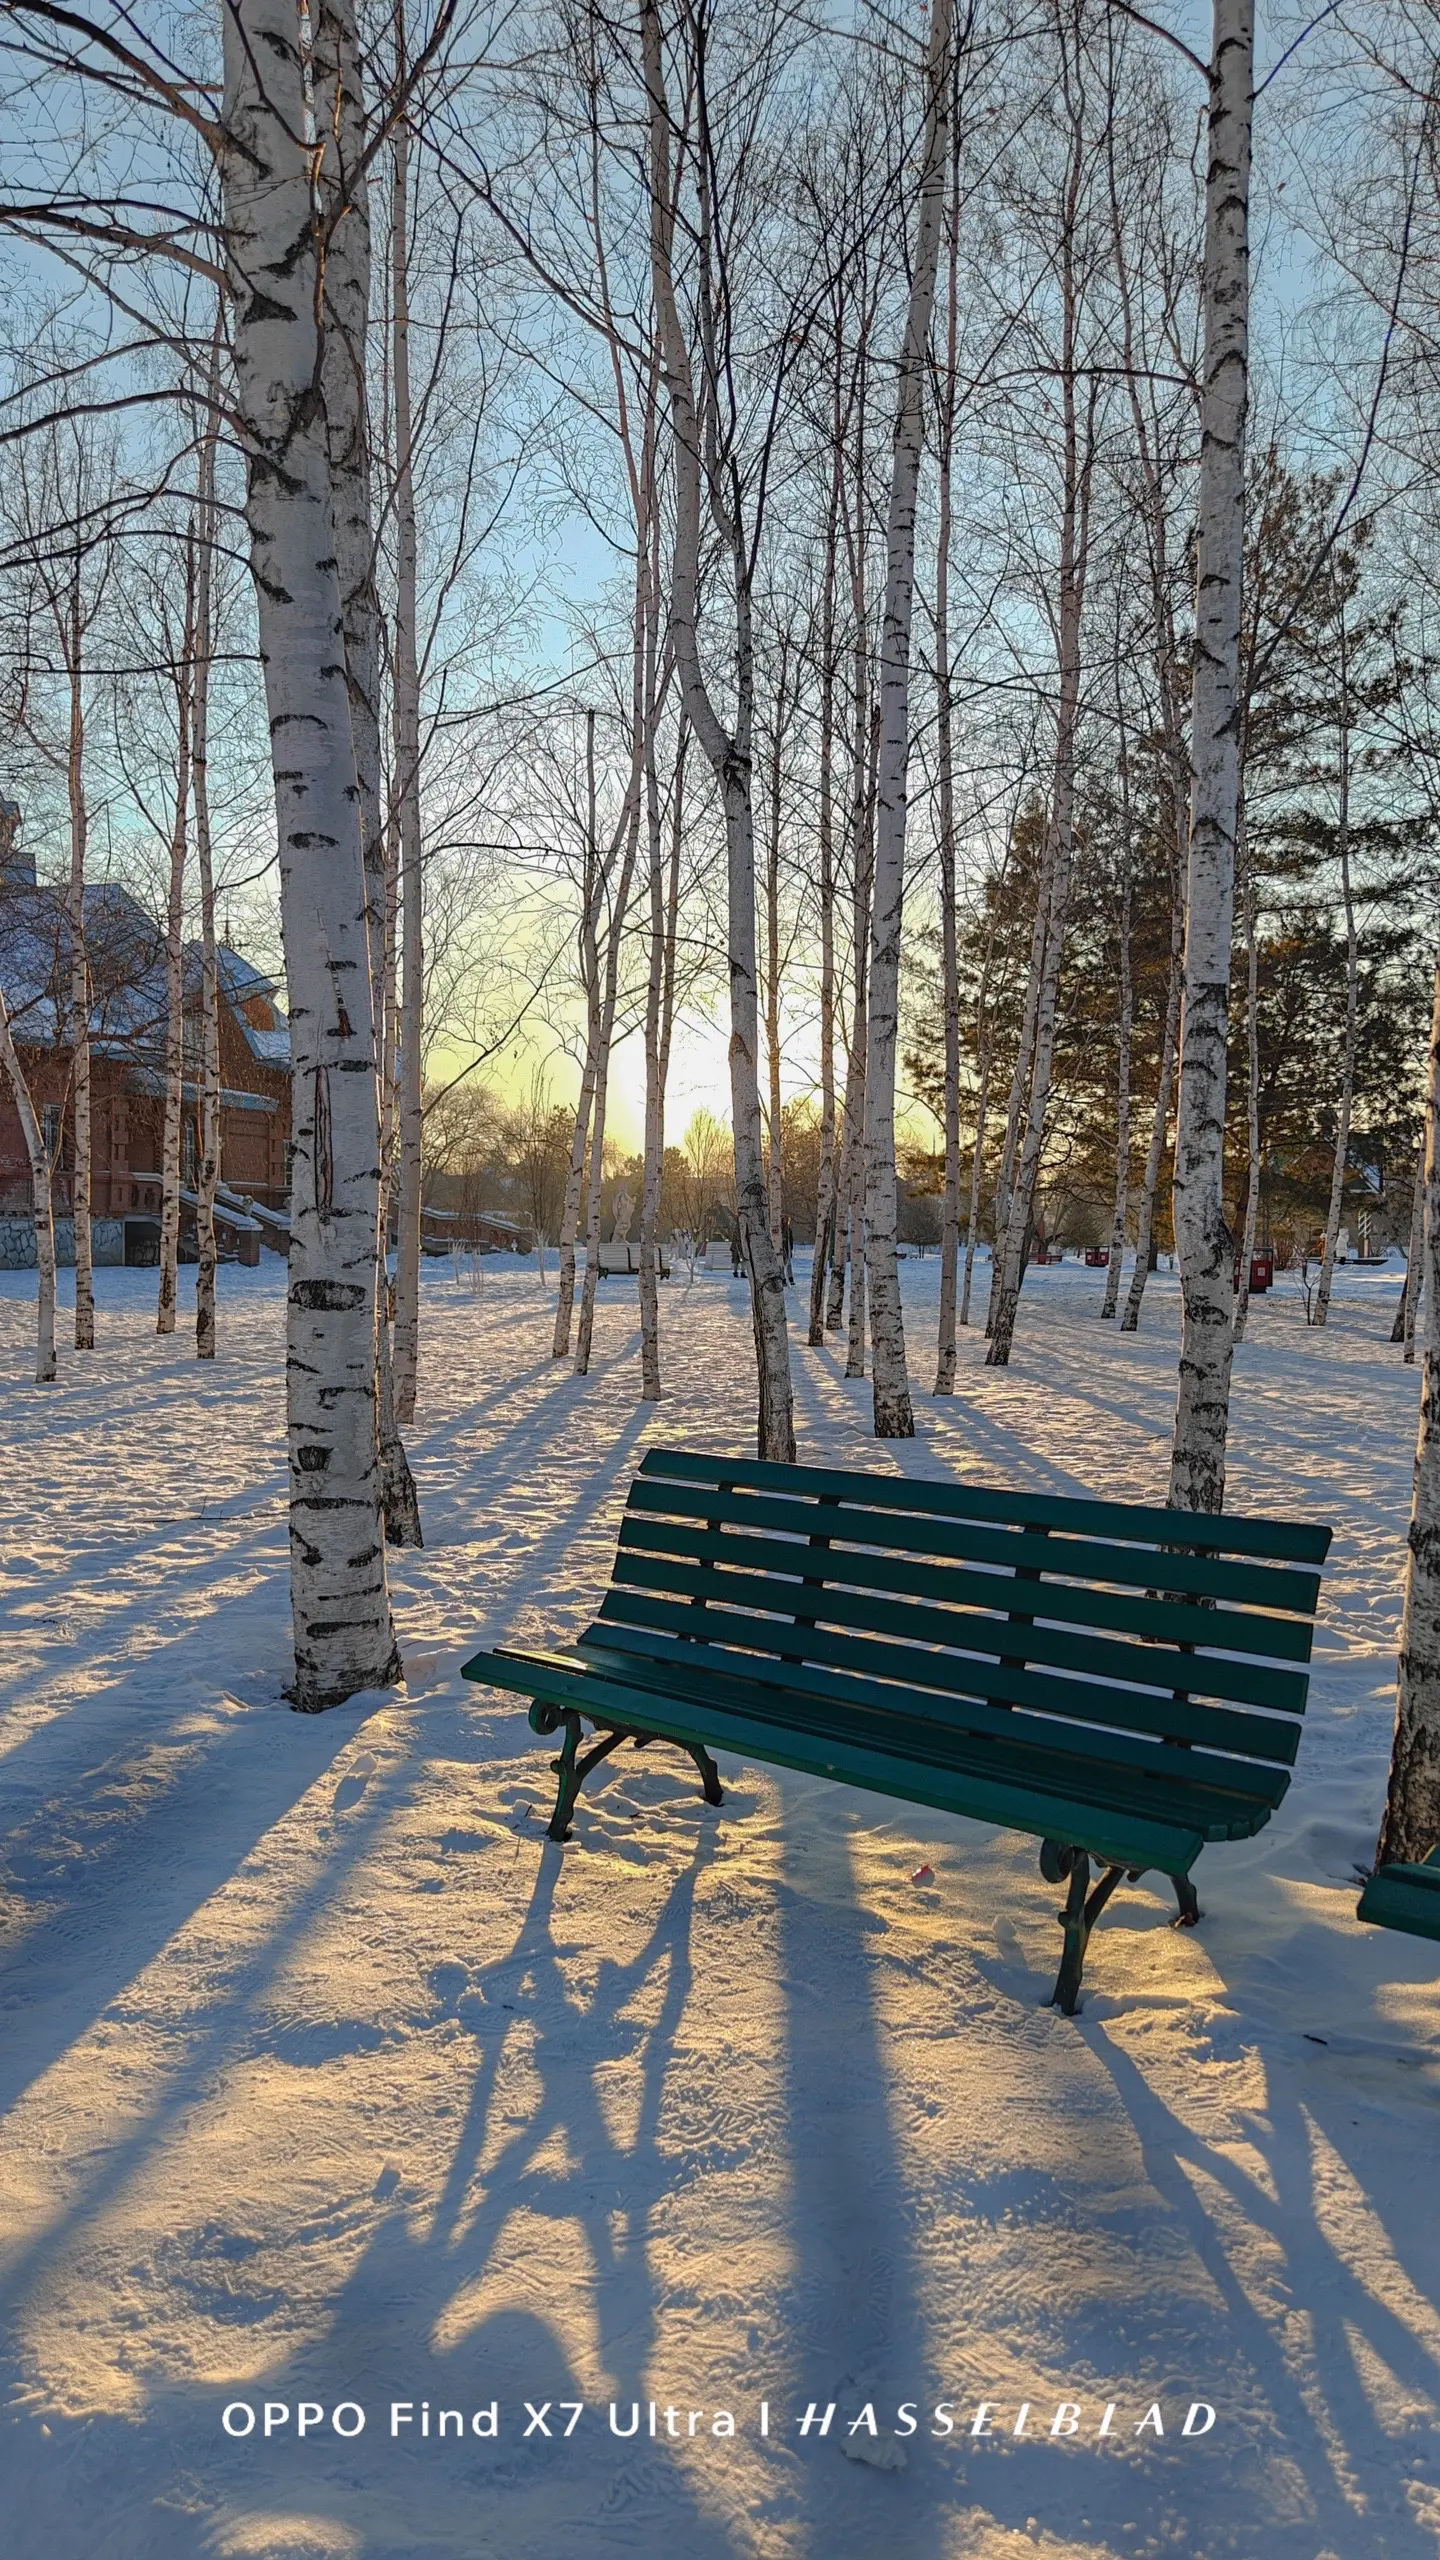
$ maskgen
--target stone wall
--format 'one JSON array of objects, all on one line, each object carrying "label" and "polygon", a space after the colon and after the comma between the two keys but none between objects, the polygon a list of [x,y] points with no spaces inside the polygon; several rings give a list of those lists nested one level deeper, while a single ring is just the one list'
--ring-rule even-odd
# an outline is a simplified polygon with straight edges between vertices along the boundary
[{"label": "stone wall", "polygon": [[[34,1215],[0,1215],[0,1268],[27,1269],[37,1265]],[[95,1266],[124,1266],[124,1221],[117,1219],[97,1219],[92,1222],[92,1259]],[[73,1267],[75,1259],[73,1219],[62,1216],[55,1221],[56,1256],[59,1267]]]}]

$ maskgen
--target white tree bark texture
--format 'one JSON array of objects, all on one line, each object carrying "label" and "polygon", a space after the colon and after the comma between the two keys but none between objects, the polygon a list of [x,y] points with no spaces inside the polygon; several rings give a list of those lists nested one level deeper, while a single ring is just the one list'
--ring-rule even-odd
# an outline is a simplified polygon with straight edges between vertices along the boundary
[{"label": "white tree bark texture", "polygon": [[1351,721],[1348,694],[1348,662],[1343,608],[1340,625],[1340,681],[1337,831],[1347,949],[1346,1010],[1340,1094],[1324,1240],[1324,1253],[1313,1318],[1315,1325],[1323,1328],[1328,1318],[1340,1224],[1353,1109],[1358,1013],[1358,941],[1350,857]]},{"label": "white tree bark texture", "polygon": [[1196,617],[1192,695],[1192,776],[1174,1182],[1174,1217],[1182,1286],[1182,1338],[1168,1499],[1175,1508],[1210,1513],[1223,1509],[1233,1335],[1233,1239],[1223,1211],[1224,1129],[1239,770],[1241,599],[1244,536],[1249,292],[1248,232],[1253,78],[1253,0],[1214,0],[1208,127],[1202,292],[1204,341],[1196,560]]},{"label": "white tree bark texture", "polygon": [[1128,1221],[1131,1180],[1131,1057],[1133,1030],[1133,976],[1131,948],[1133,909],[1133,866],[1127,767],[1122,766],[1122,818],[1123,836],[1121,893],[1119,917],[1119,1002],[1117,1028],[1116,1101],[1116,1175],[1109,1257],[1101,1316],[1108,1321],[1116,1316]]},{"label": "white tree bark texture", "polygon": [[[641,23],[648,115],[651,272],[671,429],[674,489],[669,635],[688,721],[715,775],[724,813],[727,848],[727,909],[731,1028],[729,1058],[738,1220],[743,1258],[750,1282],[758,1387],[757,1448],[760,1458],[794,1463],[795,1441],[783,1268],[769,1236],[759,1085],[759,997],[756,954],[756,875],[752,775],[754,655],[746,549],[737,524],[728,525],[735,625],[733,675],[737,711],[733,730],[719,716],[701,668],[698,623],[702,494],[702,438],[690,353],[680,315],[672,261],[676,219],[671,164],[672,123],[665,90],[663,38],[656,0],[642,0]],[[724,492],[710,474],[711,513],[724,508]]]},{"label": "white tree bark texture", "polygon": [[292,1062],[291,1240],[287,1316],[287,1426],[296,1707],[312,1712],[397,1679],[399,1663],[386,1582],[377,1440],[375,1314],[378,1242],[379,1124],[364,847],[345,665],[326,400],[322,391],[320,269],[297,13],[284,0],[237,0],[224,16],[223,178],[226,253],[233,300],[236,416],[245,451],[250,552],[272,749]]},{"label": "white tree bark texture", "polygon": [[174,669],[177,730],[176,794],[170,850],[166,935],[166,981],[167,999],[164,1116],[161,1155],[161,1237],[156,1331],[165,1336],[175,1330],[182,1156],[184,1041],[184,890],[190,826],[192,710],[195,640],[196,561],[193,520],[186,541],[183,624],[178,661]]},{"label": "white tree bark texture", "polygon": [[1258,913],[1255,880],[1246,855],[1243,785],[1237,818],[1237,863],[1243,884],[1242,897],[1246,959],[1247,1137],[1248,1170],[1246,1200],[1234,1318],[1234,1339],[1237,1344],[1244,1338],[1250,1299],[1250,1269],[1257,1236],[1262,1174],[1259,1111],[1260,1073],[1259,1048]]},{"label": "white tree bark texture", "polygon": [[[317,132],[324,139],[318,182],[326,229],[322,365],[347,687],[361,824],[372,1007],[379,1056],[377,1103],[381,1134],[375,1321],[380,1488],[387,1544],[422,1546],[418,1493],[396,1421],[388,1259],[395,1109],[393,1063],[398,1044],[394,976],[399,887],[400,819],[396,791],[391,793],[393,824],[387,834],[380,726],[381,613],[376,580],[371,431],[366,384],[366,355],[372,275],[372,239],[366,169],[369,140],[362,59],[352,0],[325,0],[316,13],[312,73]],[[395,76],[404,77],[403,22]]]},{"label": "white tree bark texture", "polygon": [[208,772],[210,668],[214,644],[214,555],[216,535],[215,474],[222,316],[218,310],[207,377],[207,410],[199,457],[195,531],[196,556],[195,655],[191,733],[191,771],[201,923],[201,979],[197,1193],[196,1357],[213,1361],[216,1351],[216,1290],[217,1256],[214,1210],[220,1171],[220,1089],[218,953]]},{"label": "white tree bark texture", "polygon": [[944,1179],[935,1396],[954,1393],[960,1220],[960,998],[958,960],[957,873],[954,798],[953,682],[949,627],[949,571],[952,525],[952,467],[957,395],[959,204],[959,119],[951,136],[950,195],[947,222],[947,281],[945,359],[940,402],[935,587],[935,629],[942,998],[944,1049]]},{"label": "white tree bark texture", "polygon": [[75,1262],[75,1349],[93,1349],[96,1340],[92,1239],[92,1128],[90,1028],[91,996],[84,916],[84,903],[88,845],[88,804],[85,773],[84,627],[78,565],[69,596],[67,650],[70,698],[67,776],[71,850],[68,896],[70,943],[69,998],[74,1145],[72,1192]]},{"label": "white tree bark texture", "polygon": [[1428,1053],[1424,1139],[1423,1296],[1426,1314],[1422,1343],[1422,1392],[1413,1483],[1398,1664],[1396,1719],[1387,1800],[1378,1842],[1377,1861],[1422,1862],[1440,1839],[1440,1332],[1434,1313],[1440,1288],[1440,1006],[1440,971],[1437,967]]},{"label": "white tree bark texture", "polygon": [[1405,1282],[1390,1339],[1402,1343],[1405,1364],[1414,1365],[1416,1351],[1417,1318],[1422,1296],[1424,1269],[1425,1154],[1423,1135],[1417,1156]]},{"label": "white tree bark texture", "polygon": [[925,66],[926,111],[918,180],[918,213],[908,312],[902,344],[887,527],[887,572],[881,631],[879,682],[881,729],[878,775],[866,1078],[866,1259],[871,1340],[873,1429],[878,1438],[914,1436],[914,1416],[908,1378],[898,1271],[895,1100],[910,735],[910,654],[914,596],[917,497],[923,445],[927,355],[944,218],[954,27],[953,0],[933,0]]},{"label": "white tree bark texture", "polygon": [[396,791],[399,820],[402,935],[399,1053],[399,1170],[393,1355],[396,1418],[401,1427],[413,1421],[418,1383],[422,1137],[422,1019],[424,976],[423,878],[420,797],[420,733],[417,615],[418,546],[413,469],[409,331],[409,204],[408,139],[403,120],[395,131],[392,230],[392,395],[395,437],[394,499],[396,566],[393,660]]}]

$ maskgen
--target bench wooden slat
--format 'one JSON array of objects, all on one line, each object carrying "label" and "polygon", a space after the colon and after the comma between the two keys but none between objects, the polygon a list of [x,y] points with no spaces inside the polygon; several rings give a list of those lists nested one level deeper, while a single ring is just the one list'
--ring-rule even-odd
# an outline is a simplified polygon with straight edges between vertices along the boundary
[{"label": "bench wooden slat", "polygon": [[[820,1573],[815,1547],[629,1516],[622,1522],[619,1543],[625,1553],[721,1565],[718,1598],[731,1570],[774,1577],[775,1608],[795,1610],[807,1625],[827,1614],[808,1597],[815,1588],[872,1591],[886,1598],[903,1594],[944,1603],[955,1622],[952,1641],[967,1648],[1122,1680],[1256,1705],[1295,1716],[1303,1713],[1307,1691],[1305,1674],[1237,1660],[1210,1650],[1182,1652],[1176,1644],[1121,1642],[1109,1634],[1068,1632],[1034,1621],[1048,1618],[1055,1584],[1017,1583],[1015,1577],[827,1548]],[[1156,1636],[1174,1614],[1186,1625],[1200,1617],[1213,1644],[1220,1612],[1170,1611],[1155,1603]],[[1016,1634],[1013,1613],[1020,1592],[1026,1596],[1028,1622],[1022,1636]]]},{"label": "bench wooden slat", "polygon": [[[1045,1708],[1054,1716],[1073,1715],[1080,1720],[1122,1723],[1134,1732],[1157,1733],[1274,1760],[1294,1759],[1299,1728],[1290,1718],[1269,1717],[1136,1688],[1122,1690],[1053,1673],[1035,1672],[977,1649],[966,1654],[947,1613],[912,1602],[892,1603],[817,1590],[813,1595],[814,1616],[857,1637],[892,1634],[902,1640],[888,1649],[889,1676],[925,1682],[926,1667],[939,1657],[957,1665],[956,1688],[986,1698]],[[726,1574],[724,1590],[702,1568],[648,1558],[638,1569],[626,1556],[617,1556],[615,1581],[601,1612],[606,1619],[629,1616],[632,1623],[652,1623],[645,1606],[652,1595],[707,1602],[702,1621],[708,1640],[775,1657],[837,1659],[836,1650],[819,1647],[826,1628],[795,1628],[793,1621],[758,1614],[773,1605],[773,1593],[760,1578]],[[1013,1637],[1017,1652],[1031,1631]]]},{"label": "bench wooden slat", "polygon": [[[919,1707],[927,1720],[954,1733],[996,1737],[1019,1751],[1070,1755],[1111,1766],[1147,1771],[1183,1788],[1189,1786],[1273,1808],[1289,1789],[1289,1769],[1170,1744],[1158,1738],[1131,1734],[1110,1725],[1094,1727],[1049,1718],[1033,1710],[1011,1710],[968,1696],[949,1697],[896,1686],[848,1667],[843,1671],[807,1664],[785,1668],[784,1685],[771,1693],[783,1697],[794,1692],[890,1718],[914,1720]],[[676,1692],[701,1702],[711,1689],[743,1703],[743,1692],[770,1689],[761,1665],[750,1678],[742,1676],[742,1657],[692,1641],[604,1621],[585,1631],[574,1651],[588,1661],[635,1664],[633,1676],[651,1686],[673,1682]]]},{"label": "bench wooden slat", "polygon": [[1319,1524],[1227,1514],[1199,1514],[1077,1497],[1033,1494],[992,1487],[805,1467],[653,1449],[641,1460],[641,1478],[675,1478],[700,1483],[753,1486],[772,1492],[785,1490],[883,1509],[930,1511],[942,1517],[1063,1527],[1117,1540],[1152,1537],[1220,1555],[1256,1556],[1321,1565],[1328,1553],[1334,1532]]},{"label": "bench wooden slat", "polygon": [[[1319,1576],[1211,1555],[1191,1555],[1138,1543],[1110,1545],[1089,1536],[1040,1534],[1032,1527],[971,1525],[961,1521],[939,1523],[935,1550],[965,1561],[995,1564],[1013,1570],[1034,1569],[1047,1578],[1058,1575],[1141,1590],[1155,1588],[1311,1616],[1318,1600]],[[885,1549],[889,1528],[884,1516],[868,1504],[838,1505],[798,1504],[783,1524],[798,1534],[825,1535]],[[680,1502],[671,1498],[671,1487],[636,1481],[627,1509],[703,1519],[721,1518],[715,1498],[690,1488]],[[718,1495],[737,1503],[733,1518],[744,1521],[743,1497]],[[1161,1520],[1192,1516],[1160,1513]]]},{"label": "bench wooden slat", "polygon": [[[1132,1636],[1156,1636],[1178,1644],[1213,1646],[1274,1661],[1309,1661],[1313,1620],[1180,1600],[1151,1600],[1130,1590],[1099,1590],[1088,1582],[1060,1582],[1045,1576],[1045,1615],[1079,1626],[1099,1626]],[[845,1515],[791,1503],[771,1503],[762,1495],[725,1495],[721,1492],[698,1492],[685,1502],[681,1521],[670,1521],[680,1506],[673,1498],[656,1499],[656,1487],[645,1485],[642,1503],[630,1503],[620,1519],[620,1540],[659,1533],[666,1524],[703,1526],[716,1518],[720,1525],[826,1543],[820,1551],[841,1560],[854,1553]],[[969,1558],[951,1562],[951,1524],[891,1518],[883,1526],[888,1549],[905,1556],[944,1556],[946,1587],[967,1585]]]},{"label": "bench wooden slat", "polygon": [[525,1694],[539,1694],[624,1724],[639,1721],[647,1731],[687,1743],[698,1739],[711,1747],[818,1775],[841,1778],[875,1791],[992,1823],[1086,1844],[1093,1854],[1123,1866],[1183,1874],[1205,1844],[1199,1827],[1166,1820],[1147,1809],[1133,1812],[1064,1796],[1062,1792],[907,1760],[872,1747],[819,1746],[791,1727],[718,1709],[686,1709],[671,1698],[642,1691],[553,1657],[527,1656],[511,1662],[498,1653],[474,1657],[465,1674]]}]

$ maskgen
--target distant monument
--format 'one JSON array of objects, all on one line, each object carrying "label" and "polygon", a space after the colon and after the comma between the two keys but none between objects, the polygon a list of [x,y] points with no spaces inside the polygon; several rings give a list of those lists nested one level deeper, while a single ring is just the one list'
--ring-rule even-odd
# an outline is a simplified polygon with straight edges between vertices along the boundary
[{"label": "distant monument", "polygon": [[620,1244],[628,1241],[635,1203],[627,1188],[622,1188],[615,1198],[612,1240]]}]

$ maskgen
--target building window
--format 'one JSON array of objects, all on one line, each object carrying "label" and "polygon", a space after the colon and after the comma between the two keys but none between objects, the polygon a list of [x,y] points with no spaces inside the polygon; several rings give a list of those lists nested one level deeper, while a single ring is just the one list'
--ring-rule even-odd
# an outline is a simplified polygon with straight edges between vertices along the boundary
[{"label": "building window", "polygon": [[58,1165],[63,1141],[62,1136],[63,1119],[62,1106],[53,1102],[43,1105],[43,1142],[46,1155],[52,1170]]},{"label": "building window", "polygon": [[184,1124],[183,1141],[183,1161],[182,1178],[188,1187],[193,1187],[196,1179],[197,1161],[196,1129],[193,1120],[187,1119]]}]

